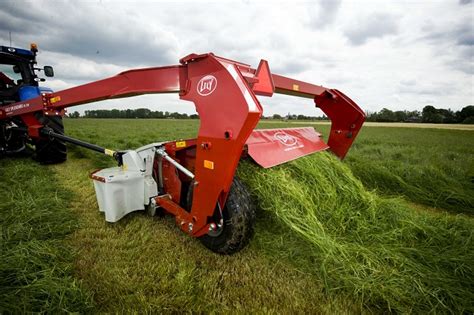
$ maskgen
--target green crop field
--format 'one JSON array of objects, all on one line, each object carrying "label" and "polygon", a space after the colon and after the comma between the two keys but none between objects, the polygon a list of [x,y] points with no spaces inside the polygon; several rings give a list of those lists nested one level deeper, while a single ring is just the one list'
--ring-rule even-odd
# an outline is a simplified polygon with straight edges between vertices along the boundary
[{"label": "green crop field", "polygon": [[[257,208],[256,233],[248,247],[233,256],[216,255],[180,231],[171,217],[149,217],[139,212],[130,214],[118,223],[108,224],[98,210],[93,187],[87,175],[95,169],[115,165],[111,158],[69,145],[69,160],[64,164],[42,167],[29,158],[0,159],[0,313],[37,312],[135,312],[315,313],[331,314],[386,313],[439,313],[468,314],[474,311],[474,130],[365,126],[346,158],[342,163],[329,153],[318,153],[265,171],[249,161],[243,161],[236,172],[250,190]],[[121,120],[65,119],[68,135],[115,149],[135,148],[156,141],[195,137],[199,122],[195,120]],[[263,121],[259,127],[272,128],[303,124]],[[309,123],[324,134],[328,134],[329,125]]]}]

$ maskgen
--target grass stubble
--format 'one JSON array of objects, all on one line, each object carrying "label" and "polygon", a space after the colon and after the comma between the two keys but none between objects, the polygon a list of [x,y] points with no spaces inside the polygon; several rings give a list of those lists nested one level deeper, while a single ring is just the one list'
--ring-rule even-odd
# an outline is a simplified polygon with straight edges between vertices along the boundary
[{"label": "grass stubble", "polygon": [[62,187],[55,179],[49,167],[39,166],[29,159],[0,160],[0,303],[0,313],[51,312],[86,312],[92,309],[93,303],[90,292],[81,285],[81,281],[74,277],[74,257],[75,249],[67,243],[66,238],[78,227],[76,215],[67,208],[70,200],[70,192]]}]

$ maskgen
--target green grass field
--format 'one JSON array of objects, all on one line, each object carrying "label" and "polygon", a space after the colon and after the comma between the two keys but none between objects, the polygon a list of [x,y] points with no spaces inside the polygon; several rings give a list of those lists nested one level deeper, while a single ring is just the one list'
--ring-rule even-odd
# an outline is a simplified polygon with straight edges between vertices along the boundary
[{"label": "green grass field", "polygon": [[[0,160],[0,208],[1,236],[0,279],[0,311],[157,312],[322,313],[326,314],[353,313],[474,313],[474,217],[474,131],[435,129],[365,127],[343,163],[327,153],[319,153],[267,170],[260,169],[248,161],[241,164],[237,173],[250,189],[258,209],[255,236],[247,248],[234,256],[220,256],[209,251],[197,241],[181,233],[170,217],[148,217],[142,213],[134,213],[115,224],[107,224],[97,209],[93,186],[87,176],[90,171],[115,164],[110,158],[76,147],[69,147],[69,160],[61,165],[39,166],[29,158]],[[199,121],[149,120],[68,120],[64,124],[69,135],[112,148],[133,148],[155,141],[194,137]],[[282,127],[291,123],[265,121],[259,126],[265,128]],[[327,135],[329,125],[315,125],[317,130]]]}]

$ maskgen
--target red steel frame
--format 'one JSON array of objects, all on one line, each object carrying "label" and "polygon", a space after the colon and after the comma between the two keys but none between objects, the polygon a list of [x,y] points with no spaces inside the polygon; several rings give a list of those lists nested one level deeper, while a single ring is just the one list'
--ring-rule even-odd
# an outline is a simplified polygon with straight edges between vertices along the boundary
[{"label": "red steel frame", "polygon": [[[29,137],[40,138],[39,130],[43,127],[34,116],[35,112],[42,111],[46,115],[63,115],[66,107],[78,105],[102,100],[154,93],[179,93],[180,98],[194,103],[200,118],[200,126],[197,139],[191,142],[193,146],[195,179],[191,212],[186,211],[168,195],[156,198],[156,203],[175,216],[178,223],[184,231],[196,237],[207,234],[209,226],[208,218],[213,215],[218,201],[223,208],[232,182],[233,177],[246,141],[258,123],[263,111],[256,95],[272,96],[274,92],[313,99],[317,107],[321,108],[332,122],[328,144],[331,150],[341,159],[345,156],[365,120],[365,114],[357,105],[340,91],[311,84],[271,73],[267,62],[262,60],[256,70],[247,65],[210,54],[192,54],[180,59],[181,65],[125,71],[115,76],[50,94],[44,94],[39,97],[0,108],[0,120],[19,115],[28,127]],[[173,142],[166,144],[166,149],[171,156],[176,156],[177,149]],[[189,229],[190,222],[194,228]]]}]

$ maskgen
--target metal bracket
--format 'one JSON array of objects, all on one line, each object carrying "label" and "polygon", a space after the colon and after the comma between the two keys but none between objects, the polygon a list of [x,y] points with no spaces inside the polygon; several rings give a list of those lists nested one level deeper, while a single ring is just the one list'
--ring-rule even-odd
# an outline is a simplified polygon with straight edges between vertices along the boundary
[{"label": "metal bracket", "polygon": [[167,153],[163,147],[157,149],[156,153],[173,165],[179,170],[192,179],[194,179],[195,175],[183,166],[170,157]]}]

